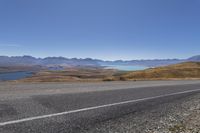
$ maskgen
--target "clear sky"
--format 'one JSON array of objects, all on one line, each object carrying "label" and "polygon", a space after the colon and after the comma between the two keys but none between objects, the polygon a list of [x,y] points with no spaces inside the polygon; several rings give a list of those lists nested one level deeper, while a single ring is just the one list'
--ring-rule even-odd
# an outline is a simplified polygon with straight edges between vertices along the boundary
[{"label": "clear sky", "polygon": [[86,57],[109,60],[126,59],[143,59],[166,58],[186,58],[195,55],[200,54],[200,0],[0,0],[0,55],[6,55],[10,56],[17,55],[31,55],[36,57],[57,56],[85,58]]}]

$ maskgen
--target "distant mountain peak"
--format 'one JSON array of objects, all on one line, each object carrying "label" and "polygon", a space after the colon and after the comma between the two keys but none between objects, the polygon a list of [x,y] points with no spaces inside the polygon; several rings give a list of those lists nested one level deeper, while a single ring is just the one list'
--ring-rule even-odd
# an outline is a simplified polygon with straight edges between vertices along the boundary
[{"label": "distant mountain peak", "polygon": [[161,59],[137,60],[125,60],[107,61],[89,58],[73,58],[57,57],[56,57],[36,58],[28,55],[23,55],[25,56],[10,56],[12,57],[6,56],[0,56],[0,66],[5,66],[5,65],[9,66],[22,65],[31,65],[50,66],[93,66],[97,66],[116,65],[133,65],[138,66],[136,65],[150,67],[162,66],[179,63],[183,62],[192,61],[200,62],[200,55],[194,56],[190,58],[186,59]]}]

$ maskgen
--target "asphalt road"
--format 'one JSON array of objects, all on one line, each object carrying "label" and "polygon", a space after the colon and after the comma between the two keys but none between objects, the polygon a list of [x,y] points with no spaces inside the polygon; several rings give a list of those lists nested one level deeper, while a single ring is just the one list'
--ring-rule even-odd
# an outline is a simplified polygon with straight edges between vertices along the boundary
[{"label": "asphalt road", "polygon": [[73,133],[86,132],[97,124],[102,123],[108,120],[118,118],[131,113],[150,108],[156,108],[156,105],[168,102],[172,102],[175,100],[183,98],[200,92],[200,81],[143,81],[139,82],[116,82],[94,83],[70,83],[66,84],[62,83],[26,84],[4,83],[0,83],[0,133]]}]

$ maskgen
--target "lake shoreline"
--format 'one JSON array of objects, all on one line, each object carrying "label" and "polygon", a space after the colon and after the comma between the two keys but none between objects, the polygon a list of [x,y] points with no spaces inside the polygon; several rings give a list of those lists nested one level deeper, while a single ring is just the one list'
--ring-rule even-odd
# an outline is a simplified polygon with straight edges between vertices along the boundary
[{"label": "lake shoreline", "polygon": [[35,74],[33,73],[35,72],[29,71],[15,71],[13,72],[1,72],[0,75],[0,81],[7,81],[18,80],[30,77]]}]

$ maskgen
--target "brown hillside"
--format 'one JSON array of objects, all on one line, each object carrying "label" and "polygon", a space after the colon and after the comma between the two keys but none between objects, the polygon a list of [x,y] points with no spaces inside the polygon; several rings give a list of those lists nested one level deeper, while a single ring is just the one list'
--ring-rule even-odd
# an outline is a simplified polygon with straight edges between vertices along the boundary
[{"label": "brown hillside", "polygon": [[126,80],[149,80],[166,79],[188,79],[195,78],[193,79],[200,78],[200,62],[186,62],[184,63],[183,63],[161,67],[153,68],[140,71],[136,71],[128,73],[120,77],[122,78],[119,79]]}]

